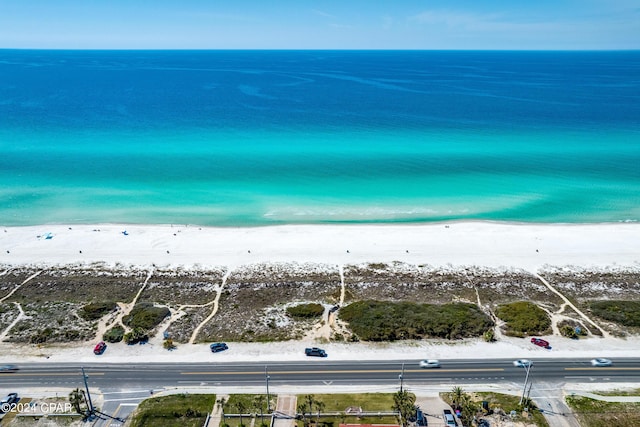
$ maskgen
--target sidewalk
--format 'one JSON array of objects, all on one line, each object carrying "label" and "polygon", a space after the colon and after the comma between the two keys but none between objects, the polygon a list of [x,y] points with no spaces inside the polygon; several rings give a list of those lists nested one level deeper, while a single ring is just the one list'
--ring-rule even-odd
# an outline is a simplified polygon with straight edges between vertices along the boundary
[{"label": "sidewalk", "polygon": [[220,425],[222,417],[222,406],[217,403],[219,401],[223,399],[228,402],[229,396],[227,395],[218,395],[210,416],[205,426],[203,427],[216,427]]},{"label": "sidewalk", "polygon": [[297,410],[297,398],[295,395],[285,394],[279,394],[277,400],[276,408],[274,412],[274,418],[272,426],[275,427],[295,427],[295,418]]}]

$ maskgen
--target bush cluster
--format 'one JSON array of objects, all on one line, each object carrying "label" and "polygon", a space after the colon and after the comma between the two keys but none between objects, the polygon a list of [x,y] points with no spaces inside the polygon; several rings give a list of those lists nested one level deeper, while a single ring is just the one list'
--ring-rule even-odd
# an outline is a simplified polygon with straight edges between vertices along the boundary
[{"label": "bush cluster", "polygon": [[574,339],[580,338],[578,337],[582,336],[588,336],[588,331],[584,326],[578,322],[574,320],[565,319],[558,323],[557,325],[562,336]]},{"label": "bush cluster", "polygon": [[457,339],[480,336],[486,331],[493,326],[492,319],[475,305],[466,303],[452,303],[440,305],[424,304],[419,304],[411,302],[394,302],[367,300],[352,303],[340,310],[340,318],[348,322],[350,328],[361,340],[372,341],[391,341],[405,339],[440,338]]},{"label": "bush cluster", "polygon": [[174,342],[172,338],[168,338],[163,341],[163,348],[164,348],[170,351],[176,349],[177,347]]},{"label": "bush cluster", "polygon": [[640,327],[640,301],[608,300],[610,301],[597,301],[591,303],[591,311],[597,316],[624,326],[635,327]]},{"label": "bush cluster", "polygon": [[125,331],[123,327],[119,325],[117,325],[107,330],[103,335],[103,340],[110,343],[115,343],[119,342],[123,340],[124,332]]},{"label": "bush cluster", "polygon": [[78,313],[80,317],[88,321],[94,321],[99,319],[105,315],[113,311],[117,308],[117,304],[111,300],[110,302],[93,302],[86,305],[80,309]]},{"label": "bush cluster", "polygon": [[129,314],[123,317],[123,323],[128,326],[134,328],[141,328],[148,331],[154,328],[163,321],[164,318],[170,315],[170,310],[166,307],[156,307],[151,303],[144,302],[136,304]]},{"label": "bush cluster", "polygon": [[324,312],[324,308],[321,304],[313,303],[309,303],[305,304],[301,304],[294,306],[287,307],[286,311],[288,315],[293,318],[300,319],[308,319],[320,317]]},{"label": "bush cluster", "polygon": [[48,327],[39,330],[31,335],[28,339],[29,343],[34,344],[42,344],[48,342],[63,342],[83,340],[88,338],[88,330],[82,330],[70,328],[66,329],[55,329]]},{"label": "bush cluster", "polygon": [[139,343],[143,343],[148,341],[148,334],[144,329],[136,326],[133,330],[125,334],[124,334],[123,338],[126,344],[130,345]]},{"label": "bush cluster", "polygon": [[507,327],[505,333],[511,336],[522,337],[530,335],[543,335],[550,332],[551,324],[551,319],[547,313],[535,304],[525,301],[520,301],[501,305],[495,311],[496,315],[505,322]]}]

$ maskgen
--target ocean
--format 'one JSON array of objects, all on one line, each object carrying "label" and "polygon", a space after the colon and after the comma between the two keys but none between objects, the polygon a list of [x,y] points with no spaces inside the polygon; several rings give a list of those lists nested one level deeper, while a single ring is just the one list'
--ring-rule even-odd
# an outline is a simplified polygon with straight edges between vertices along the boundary
[{"label": "ocean", "polygon": [[478,220],[548,223],[582,223],[636,221],[640,220],[640,51],[565,52],[507,51],[128,51],[0,50],[0,224],[4,226],[94,223],[187,224],[210,226],[249,226],[302,223],[367,223]]}]

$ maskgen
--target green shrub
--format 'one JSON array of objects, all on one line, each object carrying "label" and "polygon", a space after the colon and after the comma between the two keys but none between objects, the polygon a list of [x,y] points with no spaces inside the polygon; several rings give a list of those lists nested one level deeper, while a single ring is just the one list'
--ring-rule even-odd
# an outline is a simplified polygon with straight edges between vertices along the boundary
[{"label": "green shrub", "polygon": [[165,317],[169,316],[171,311],[166,307],[155,307],[152,303],[137,303],[129,314],[122,318],[124,324],[133,328],[141,328],[147,330],[151,330],[163,321]]},{"label": "green shrub", "polygon": [[347,321],[356,338],[367,341],[390,341],[404,339],[418,339],[430,337],[454,339],[479,336],[493,326],[491,319],[474,304],[460,303],[453,303],[440,305],[420,304],[409,302],[395,302],[367,300],[352,303],[340,310],[340,319]]},{"label": "green shrub", "polygon": [[124,332],[125,331],[123,327],[119,325],[117,325],[107,330],[103,335],[103,340],[110,343],[115,343],[119,342],[123,340]]},{"label": "green shrub", "polygon": [[30,337],[29,341],[33,344],[41,344],[46,342],[50,339],[54,337],[54,330],[50,328],[45,328],[41,330],[40,330],[35,334]]},{"label": "green shrub", "polygon": [[572,338],[577,338],[580,336],[588,336],[588,330],[579,322],[572,319],[565,319],[557,323],[557,327],[559,328],[560,333],[564,336]]},{"label": "green shrub", "polygon": [[492,329],[488,329],[483,335],[484,340],[487,342],[495,342],[496,340],[495,335],[495,331]]},{"label": "green shrub", "polygon": [[548,314],[542,309],[533,303],[525,301],[520,301],[512,303],[501,305],[495,310],[495,314],[507,324],[506,334],[512,336],[523,337],[529,335],[543,335],[550,332],[551,324],[551,320]]},{"label": "green shrub", "polygon": [[597,301],[591,303],[591,311],[597,316],[609,321],[614,322],[623,326],[636,327],[640,327],[640,301],[609,300],[611,301]]},{"label": "green shrub", "polygon": [[84,306],[79,310],[78,315],[84,319],[90,321],[98,320],[105,315],[113,311],[117,308],[117,304],[112,301],[110,302],[93,302]]},{"label": "green shrub", "polygon": [[324,308],[321,304],[313,303],[306,304],[301,304],[294,306],[287,307],[286,311],[288,315],[293,318],[300,319],[308,319],[320,317],[324,312]]},{"label": "green shrub", "polygon": [[163,344],[163,348],[164,348],[171,351],[172,350],[176,349],[177,347],[174,342],[173,340],[174,339],[168,338],[164,340]]},{"label": "green shrub", "polygon": [[573,339],[578,338],[578,334],[575,332],[575,328],[574,328],[569,325],[565,325],[559,328],[561,335]]},{"label": "green shrub", "polygon": [[140,327],[136,327],[130,332],[124,334],[123,338],[126,344],[130,345],[148,341],[148,335],[146,331]]}]

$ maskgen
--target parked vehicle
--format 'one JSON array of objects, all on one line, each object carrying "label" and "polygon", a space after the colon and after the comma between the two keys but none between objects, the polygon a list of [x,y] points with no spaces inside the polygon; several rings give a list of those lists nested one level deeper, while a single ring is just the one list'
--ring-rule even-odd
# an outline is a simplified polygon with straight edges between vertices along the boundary
[{"label": "parked vehicle", "polygon": [[602,358],[591,359],[591,365],[595,367],[607,367],[612,366],[612,362],[610,359]]},{"label": "parked vehicle", "polygon": [[428,426],[427,425],[427,420],[422,410],[418,408],[416,411],[416,425],[420,427]]},{"label": "parked vehicle", "polygon": [[326,357],[327,357],[327,353],[322,349],[315,347],[311,348],[306,348],[305,351],[306,356]]},{"label": "parked vehicle", "polygon": [[445,424],[448,427],[457,427],[456,423],[455,418],[450,410],[446,409],[443,412],[443,413]]},{"label": "parked vehicle", "polygon": [[548,341],[538,338],[533,337],[530,342],[536,345],[547,349],[551,349],[551,347]]},{"label": "parked vehicle", "polygon": [[8,405],[10,405],[16,402],[18,402],[19,398],[17,393],[10,393],[2,399],[0,401],[0,413],[4,412],[4,408],[8,408]]},{"label": "parked vehicle", "polygon": [[14,372],[18,370],[19,369],[16,365],[12,365],[8,364],[6,365],[0,366],[0,372]]},{"label": "parked vehicle", "polygon": [[107,347],[106,343],[102,341],[95,346],[93,351],[95,355],[99,355],[103,354]]},{"label": "parked vehicle", "polygon": [[522,367],[524,368],[529,367],[533,365],[533,363],[531,360],[525,359],[518,359],[513,362],[513,365],[517,367]]},{"label": "parked vehicle", "polygon": [[222,342],[218,342],[210,344],[210,348],[211,352],[218,352],[223,351],[228,349],[228,347],[226,343]]},{"label": "parked vehicle", "polygon": [[429,359],[425,360],[421,360],[419,364],[420,368],[426,369],[433,368],[439,368],[440,364],[439,360],[433,359]]}]

